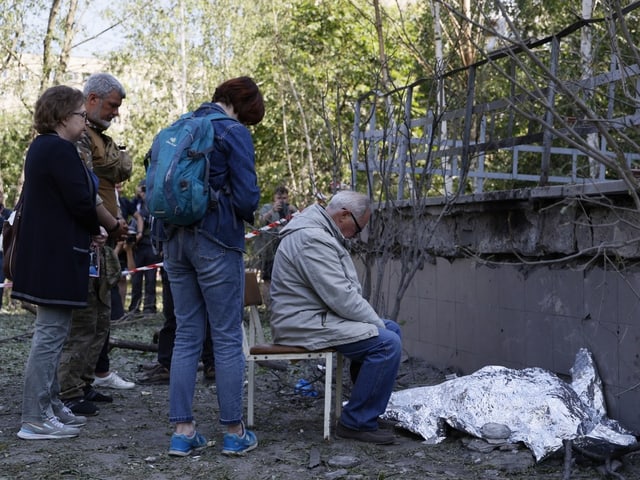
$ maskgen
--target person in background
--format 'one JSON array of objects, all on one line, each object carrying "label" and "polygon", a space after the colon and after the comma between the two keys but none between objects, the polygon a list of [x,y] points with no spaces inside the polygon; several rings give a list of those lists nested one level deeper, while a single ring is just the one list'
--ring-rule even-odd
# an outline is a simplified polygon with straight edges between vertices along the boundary
[{"label": "person in background", "polygon": [[[154,249],[151,238],[151,217],[145,201],[146,193],[146,182],[143,178],[137,186],[137,204],[134,219],[130,224],[135,226],[135,243],[134,254],[136,267],[141,267],[156,264],[162,261],[161,257]],[[131,278],[131,299],[128,312],[138,313],[142,306],[142,314],[151,315],[157,314],[156,297],[156,289],[157,269],[152,269],[132,273]],[[144,281],[144,298],[143,295],[143,279]]]},{"label": "person in background", "polygon": [[129,178],[132,168],[132,162],[124,147],[119,146],[105,133],[114,118],[119,115],[119,108],[126,94],[120,82],[110,74],[98,73],[88,77],[84,87],[87,126],[86,133],[76,145],[80,156],[99,179],[97,206],[99,220],[109,234],[108,244],[96,250],[95,254],[99,261],[98,273],[90,279],[88,290],[88,309],[74,311],[70,334],[64,346],[58,373],[61,387],[60,397],[72,412],[82,415],[96,415],[99,409],[94,402],[112,402],[114,398],[98,391],[97,388],[132,389],[136,384],[127,381],[109,369],[108,356],[102,360],[97,371],[98,360],[109,337],[111,306],[111,290],[120,280],[120,267],[113,248],[117,240],[126,235],[127,229],[126,221],[118,217],[118,204],[115,185]]},{"label": "person in background", "polygon": [[[4,192],[0,188],[0,267],[2,266],[3,262],[2,236],[1,232],[4,221],[8,220],[13,210],[5,207],[4,202]],[[0,270],[0,310],[3,306],[4,290],[4,285],[5,280],[4,271],[1,267]]]},{"label": "person in background", "polygon": [[187,227],[165,225],[164,266],[167,272],[174,301],[177,327],[170,372],[169,421],[176,425],[169,447],[169,455],[184,456],[207,446],[207,440],[196,430],[193,412],[193,401],[198,365],[206,330],[204,324],[210,323],[215,359],[215,371],[220,423],[227,428],[223,438],[222,453],[226,455],[242,455],[259,445],[255,434],[245,428],[243,421],[243,393],[245,362],[242,331],[244,279],[244,222],[252,223],[260,196],[255,169],[255,155],[251,134],[246,126],[259,124],[264,115],[264,101],[257,84],[250,77],[238,77],[224,82],[216,88],[212,100],[201,105],[194,114],[222,113],[229,117],[215,120],[215,140],[210,158],[210,186],[215,190],[228,192],[220,195],[216,208],[210,209],[198,225]]},{"label": "person in background", "polygon": [[275,258],[271,283],[272,313],[270,320],[274,343],[302,347],[312,350],[334,348],[350,359],[353,387],[349,401],[343,408],[336,432],[337,436],[377,444],[394,443],[393,432],[379,428],[378,417],[384,412],[393,389],[400,362],[402,350],[399,325],[395,322],[381,319],[362,295],[362,289],[351,256],[345,246],[346,240],[357,236],[367,224],[371,215],[370,199],[365,195],[351,191],[340,191],[332,197],[326,208],[316,203],[307,208],[283,228]]},{"label": "person in background", "polygon": [[100,226],[96,210],[97,179],[86,167],[76,151],[75,142],[84,134],[86,115],[83,92],[66,86],[55,86],[46,90],[36,102],[34,116],[34,126],[38,134],[29,147],[25,162],[25,180],[23,188],[23,216],[17,246],[17,270],[13,281],[12,298],[38,305],[29,356],[25,366],[22,408],[22,424],[17,437],[28,440],[69,438],[79,435],[79,427],[86,425],[86,418],[74,415],[60,400],[57,370],[64,342],[70,330],[73,309],[87,307],[87,300],[90,244],[103,245],[107,234]]},{"label": "person in background", "polygon": [[[121,275],[117,285],[112,289],[111,296],[111,323],[118,322],[127,318],[124,307],[127,294],[128,275]],[[119,182],[115,185],[118,207],[120,212],[119,216],[128,224],[131,217],[136,210],[135,199],[129,199],[125,197],[122,191],[123,183]],[[130,270],[127,267],[127,255],[123,246],[126,240],[132,240],[128,237],[124,239],[118,239],[115,248],[120,264],[121,271]],[[133,242],[136,242],[134,237]]]},{"label": "person in background", "polygon": [[[162,284],[162,306],[164,321],[162,328],[158,331],[157,338],[158,348],[157,361],[146,365],[141,365],[142,374],[137,378],[137,382],[144,385],[161,384],[169,384],[171,363],[174,348],[177,325],[173,297],[171,291],[168,275],[165,268],[161,267],[160,271]],[[215,367],[213,347],[209,322],[207,320],[201,358],[203,369],[203,380],[210,381],[215,379]],[[163,222],[153,221],[151,231],[152,242],[160,249],[159,254],[162,259],[163,253],[163,242],[159,240],[163,237]]]},{"label": "person in background", "polygon": [[[158,334],[158,346],[157,361],[146,368],[143,368],[144,372],[137,379],[137,383],[146,385],[157,384],[168,384],[170,379],[171,360],[175,341],[176,330],[177,329],[173,298],[171,292],[168,276],[164,268],[161,268],[162,290],[163,315],[165,319],[164,323]],[[213,348],[209,323],[207,323],[201,358],[203,366],[203,374],[204,380],[215,380],[215,366]]]},{"label": "person in background", "polygon": [[[256,249],[260,256],[261,260],[261,291],[264,303],[267,307],[270,305],[269,288],[275,253],[279,243],[278,239],[278,235],[282,227],[276,227],[263,233],[256,238]],[[263,205],[259,212],[258,217],[260,226],[264,226],[283,219],[287,220],[299,210],[289,203],[289,190],[283,185],[276,187],[273,196],[273,202]]]},{"label": "person in background", "polygon": [[289,204],[289,190],[283,185],[276,187],[273,197],[273,202],[266,204],[260,209],[259,216],[260,222],[263,226],[278,220],[285,219],[297,211],[296,207]]}]

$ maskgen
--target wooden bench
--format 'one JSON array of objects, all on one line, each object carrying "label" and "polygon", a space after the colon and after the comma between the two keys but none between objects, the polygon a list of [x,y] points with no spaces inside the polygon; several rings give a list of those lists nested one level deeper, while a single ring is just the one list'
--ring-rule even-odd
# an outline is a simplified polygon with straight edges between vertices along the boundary
[{"label": "wooden bench", "polygon": [[245,307],[249,309],[248,340],[245,334],[245,350],[248,368],[247,423],[249,427],[254,426],[255,378],[255,370],[256,362],[285,360],[291,361],[323,359],[325,364],[324,430],[324,439],[330,441],[332,384],[333,380],[333,353],[337,355],[336,370],[335,408],[333,419],[334,425],[340,416],[342,404],[343,358],[341,354],[334,349],[326,349],[315,351],[311,351],[301,347],[266,343],[257,307],[263,303],[256,275],[254,272],[247,272],[245,278]]}]

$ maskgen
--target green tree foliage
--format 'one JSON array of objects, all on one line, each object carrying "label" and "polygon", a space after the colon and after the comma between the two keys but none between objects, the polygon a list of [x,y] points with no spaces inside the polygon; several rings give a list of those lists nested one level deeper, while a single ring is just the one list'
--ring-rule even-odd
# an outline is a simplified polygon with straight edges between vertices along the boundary
[{"label": "green tree foliage", "polygon": [[[266,132],[266,136],[258,135],[257,142],[260,179],[266,191],[271,192],[279,183],[287,183],[300,204],[310,203],[316,191],[331,193],[332,187],[350,180],[349,162],[352,148],[351,139],[354,100],[367,90],[381,88],[382,68],[378,51],[373,9],[369,1],[350,1],[318,2],[309,0],[283,2],[274,8],[261,27],[260,35],[270,39],[269,48],[260,58],[257,70],[268,98],[270,110],[264,126],[259,132]],[[396,75],[393,79],[403,83],[410,77],[409,54],[397,45],[390,35],[385,38],[390,70]],[[384,20],[399,22],[397,14],[392,20],[390,12]]]},{"label": "green tree foliage", "polygon": [[[464,65],[469,59],[462,54],[471,44],[475,61],[483,58],[491,48],[499,48],[519,39],[536,39],[558,31],[579,16],[578,6],[558,0],[496,2],[487,0],[465,3],[461,0],[440,1],[445,50],[444,66],[435,64],[433,2],[381,2],[378,18],[372,0],[286,0],[278,3],[267,0],[155,0],[114,1],[109,9],[95,0],[78,1],[78,22],[71,24],[69,16],[74,0],[60,0],[58,20],[47,38],[46,20],[35,26],[33,11],[47,12],[53,3],[42,0],[13,0],[0,14],[0,37],[3,47],[3,69],[9,61],[26,76],[29,68],[15,61],[46,39],[51,38],[54,77],[49,82],[64,80],[65,58],[60,57],[70,35],[91,35],[85,24],[98,11],[108,36],[116,34],[109,26],[116,26],[120,41],[115,51],[96,53],[107,61],[106,69],[122,79],[128,92],[121,124],[111,128],[115,136],[129,147],[136,161],[133,183],[144,175],[142,160],[156,132],[183,113],[210,99],[216,84],[235,75],[252,75],[260,84],[267,102],[267,116],[254,130],[259,177],[265,202],[279,183],[287,183],[300,207],[312,201],[316,190],[330,195],[333,186],[349,181],[355,99],[372,89],[385,93],[421,78],[430,79],[438,73]],[[11,144],[21,137],[23,144],[16,144],[15,152],[23,152],[30,134],[14,135],[17,125],[27,125],[34,92],[24,93],[25,83],[4,77],[0,80],[3,90],[22,103],[14,123],[10,120],[0,131]],[[488,99],[508,95],[510,86],[499,75],[483,73],[477,90]],[[447,108],[462,108],[465,103],[466,79],[461,75],[447,79]],[[434,100],[434,84],[427,79],[415,93],[415,109],[425,111]],[[513,23],[506,23],[497,5],[501,5]],[[383,39],[385,58],[381,58],[378,35]],[[604,39],[598,39],[599,48],[608,48]]]},{"label": "green tree foliage", "polygon": [[108,14],[112,24],[120,24],[125,37],[120,48],[108,55],[109,71],[127,80],[127,127],[122,132],[136,159],[133,177],[135,181],[144,175],[142,160],[152,142],[153,136],[184,113],[197,107],[200,103],[211,100],[216,85],[233,76],[246,75],[255,76],[252,57],[251,25],[261,15],[255,12],[259,7],[253,2],[235,2],[227,0],[213,2],[198,0],[164,1],[145,1],[125,2]]},{"label": "green tree foliage", "polygon": [[[227,78],[239,75],[252,75],[258,82],[265,95],[267,114],[263,122],[254,129],[258,173],[264,201],[268,201],[275,187],[283,182],[288,185],[296,202],[303,206],[312,201],[316,191],[330,192],[330,185],[348,181],[354,98],[380,83],[381,73],[372,6],[364,0],[325,2],[297,0],[287,2],[253,1],[233,1],[210,2],[194,0],[155,3],[145,2],[127,2],[121,10],[113,10],[112,23],[122,22],[126,37],[124,45],[109,57],[110,71],[129,79],[127,105],[129,116],[124,134],[136,158],[142,158],[156,131],[185,111],[210,98],[216,85]],[[393,80],[403,84],[412,77],[406,52],[387,35],[387,53]],[[384,15],[385,24],[394,24],[399,29],[400,17],[392,10]],[[136,167],[136,179],[142,172]]]},{"label": "green tree foliage", "polygon": [[20,186],[24,155],[31,137],[31,113],[36,99],[29,92],[27,79],[31,78],[38,69],[31,58],[23,54],[29,53],[29,47],[36,41],[42,44],[42,37],[30,26],[34,11],[44,8],[44,1],[6,0],[0,10],[0,94],[3,99],[3,107],[0,116],[0,143],[3,147],[0,157],[0,190],[4,191],[6,205],[11,206],[16,202]]}]

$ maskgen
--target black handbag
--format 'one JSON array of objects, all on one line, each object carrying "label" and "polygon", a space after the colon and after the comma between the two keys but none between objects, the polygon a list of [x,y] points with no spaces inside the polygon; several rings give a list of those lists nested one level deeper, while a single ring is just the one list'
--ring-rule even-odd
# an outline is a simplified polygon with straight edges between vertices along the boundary
[{"label": "black handbag", "polygon": [[5,220],[2,227],[3,268],[5,278],[12,280],[16,270],[17,253],[16,249],[18,240],[22,213],[22,195],[21,195],[9,219]]}]

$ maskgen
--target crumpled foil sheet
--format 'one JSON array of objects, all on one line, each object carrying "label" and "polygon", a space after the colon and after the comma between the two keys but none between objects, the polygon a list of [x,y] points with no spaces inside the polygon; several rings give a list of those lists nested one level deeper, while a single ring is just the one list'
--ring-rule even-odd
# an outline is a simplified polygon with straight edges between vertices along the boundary
[{"label": "crumpled foil sheet", "polygon": [[572,381],[570,385],[551,372],[540,368],[510,369],[500,366],[487,366],[470,375],[449,380],[434,386],[420,387],[394,392],[382,417],[396,422],[397,426],[408,430],[423,437],[427,443],[439,443],[445,439],[446,425],[483,439],[482,427],[489,424],[499,424],[508,426],[509,437],[502,439],[507,443],[523,442],[532,452],[537,461],[562,448],[564,440],[572,440],[577,444],[586,445],[594,441],[605,441],[616,445],[627,446],[637,443],[635,436],[611,419],[607,418],[602,385],[590,352],[581,348],[571,369]]}]

